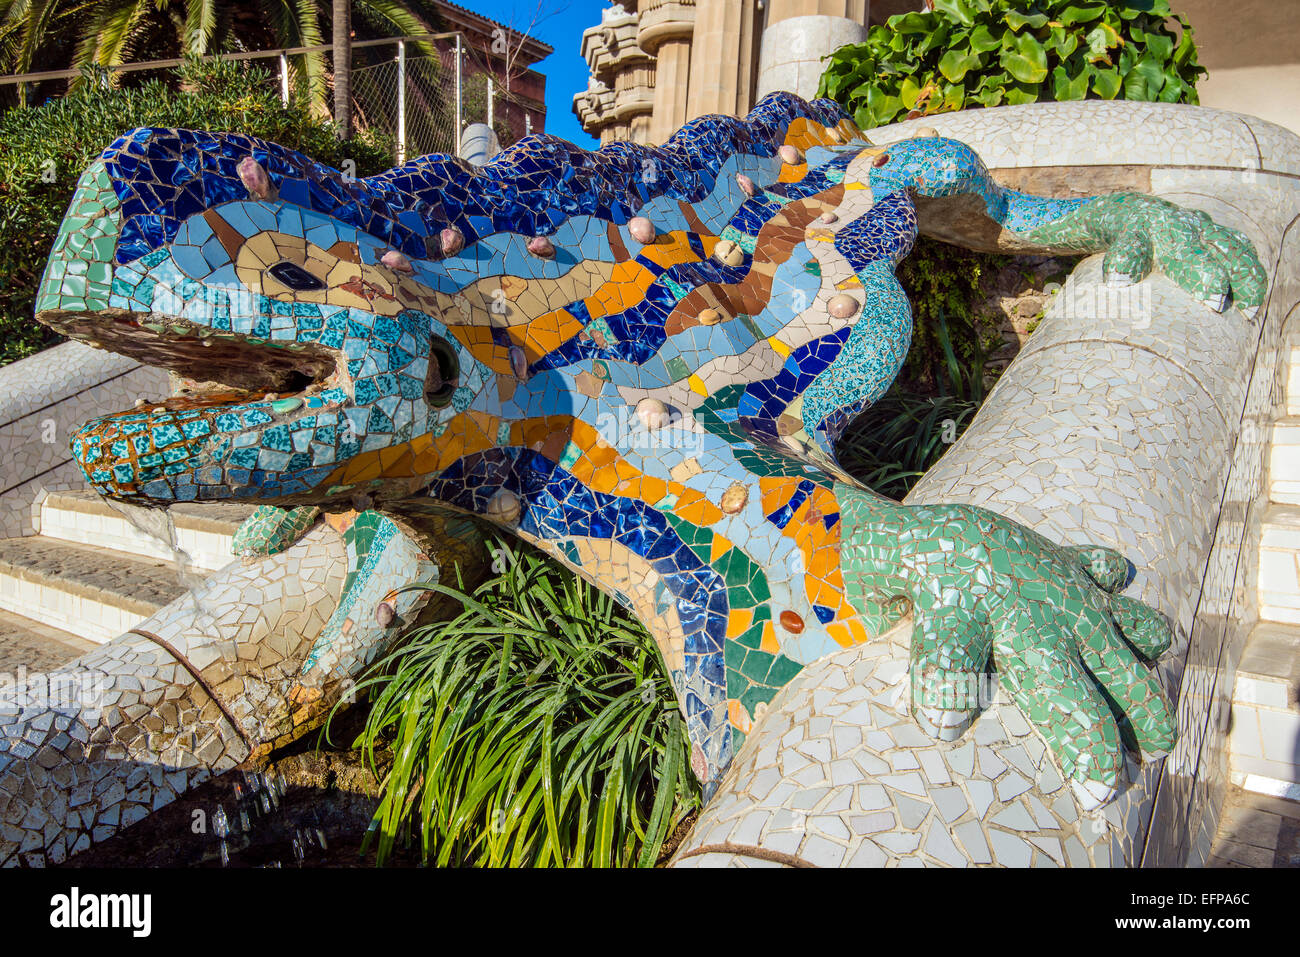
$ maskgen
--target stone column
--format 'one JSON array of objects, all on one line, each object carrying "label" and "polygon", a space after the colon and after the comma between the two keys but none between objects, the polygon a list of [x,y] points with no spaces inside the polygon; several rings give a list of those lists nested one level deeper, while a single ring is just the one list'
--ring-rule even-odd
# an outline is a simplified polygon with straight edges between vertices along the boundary
[{"label": "stone column", "polygon": [[692,41],[696,12],[695,0],[641,0],[637,38],[638,44],[643,51],[655,57],[655,75],[653,109],[648,125],[646,142],[660,144],[692,117],[688,113],[688,93],[692,55]]},{"label": "stone column", "polygon": [[756,63],[756,31],[760,15],[755,0],[697,0],[687,108],[690,118],[712,113],[743,116],[752,108]]},{"label": "stone column", "polygon": [[625,9],[621,4],[603,10],[601,24],[583,31],[582,52],[590,67],[593,80],[612,93],[612,102],[606,103],[598,94],[594,101],[590,95],[593,90],[591,83],[585,100],[580,106],[584,93],[575,98],[574,109],[587,131],[600,137],[602,144],[627,139],[643,143],[649,127],[649,116],[653,107],[655,76],[654,58],[639,47],[637,41],[638,15]]},{"label": "stone column", "polygon": [[869,0],[770,0],[767,25],[762,36],[756,91],[757,98],[776,90],[787,90],[810,100],[815,96],[824,65],[820,59],[841,46],[865,41],[868,31]]}]

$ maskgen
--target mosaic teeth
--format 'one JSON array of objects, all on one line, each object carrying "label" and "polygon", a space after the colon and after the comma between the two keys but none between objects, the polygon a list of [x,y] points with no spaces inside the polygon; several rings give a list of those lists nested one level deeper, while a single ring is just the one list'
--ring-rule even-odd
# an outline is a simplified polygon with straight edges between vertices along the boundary
[{"label": "mosaic teeth", "polygon": [[652,242],[656,239],[657,231],[653,224],[647,217],[637,216],[628,221],[628,229],[631,236],[637,241],[644,245]]},{"label": "mosaic teeth", "polygon": [[255,159],[251,156],[246,156],[238,164],[237,171],[241,181],[253,197],[260,200],[266,200],[272,196],[273,189],[265,168]]},{"label": "mosaic teeth", "polygon": [[391,249],[385,252],[381,260],[383,265],[396,271],[410,274],[414,272],[412,264],[409,258],[404,254],[398,250]]},{"label": "mosaic teeth", "polygon": [[555,248],[552,242],[548,238],[541,236],[535,236],[528,240],[527,246],[528,252],[541,258],[553,258],[555,254]]}]

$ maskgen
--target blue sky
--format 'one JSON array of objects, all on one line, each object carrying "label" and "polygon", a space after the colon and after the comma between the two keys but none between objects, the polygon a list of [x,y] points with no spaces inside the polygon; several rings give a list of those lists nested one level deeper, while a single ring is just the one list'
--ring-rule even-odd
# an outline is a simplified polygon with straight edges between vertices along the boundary
[{"label": "blue sky", "polygon": [[[555,52],[534,67],[546,76],[547,132],[589,148],[597,146],[597,141],[582,130],[571,109],[572,97],[587,86],[588,68],[580,53],[581,35],[584,30],[599,23],[606,0],[542,0],[543,15],[557,11],[532,31],[532,35],[553,47]],[[538,6],[538,0],[454,0],[458,5],[520,30],[526,29]]]}]

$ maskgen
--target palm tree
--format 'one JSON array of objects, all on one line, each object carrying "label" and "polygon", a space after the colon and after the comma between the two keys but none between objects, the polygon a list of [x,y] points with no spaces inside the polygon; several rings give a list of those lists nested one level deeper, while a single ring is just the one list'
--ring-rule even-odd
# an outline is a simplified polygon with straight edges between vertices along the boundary
[{"label": "palm tree", "polygon": [[[341,28],[347,45],[353,7],[374,34],[399,36],[431,32],[418,0],[263,0],[219,3],[215,0],[0,0],[0,71],[18,73],[28,72],[38,63],[46,69],[116,66],[134,60],[250,50],[324,45],[322,21],[347,18]],[[323,106],[327,62],[322,52],[303,54],[294,68],[298,79],[305,82],[311,99]],[[349,70],[338,70],[345,97],[350,93]],[[348,56],[339,56],[337,64],[349,63]],[[70,63],[63,51],[74,48]]]},{"label": "palm tree", "polygon": [[352,134],[351,98],[351,0],[332,0],[333,59],[334,73],[334,119],[341,136],[346,139]]}]

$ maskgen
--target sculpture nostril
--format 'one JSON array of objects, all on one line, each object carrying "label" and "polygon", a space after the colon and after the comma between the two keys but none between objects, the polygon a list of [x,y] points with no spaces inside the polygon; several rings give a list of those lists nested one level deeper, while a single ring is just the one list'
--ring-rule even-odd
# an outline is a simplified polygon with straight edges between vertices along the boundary
[{"label": "sculpture nostril", "polygon": [[457,386],[459,367],[455,352],[447,342],[436,337],[431,340],[428,366],[425,383],[425,398],[432,408],[443,408],[449,404]]}]

